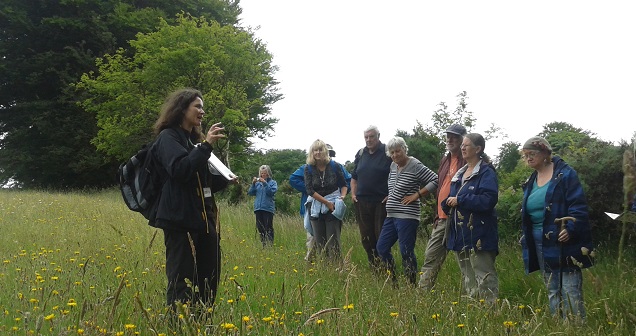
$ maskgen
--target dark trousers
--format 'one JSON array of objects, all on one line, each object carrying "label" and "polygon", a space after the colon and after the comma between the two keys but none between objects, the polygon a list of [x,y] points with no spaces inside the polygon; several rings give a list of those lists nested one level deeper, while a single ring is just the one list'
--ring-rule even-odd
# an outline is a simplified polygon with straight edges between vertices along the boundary
[{"label": "dark trousers", "polygon": [[[164,229],[164,239],[166,251],[166,273],[168,281],[167,292],[167,303],[170,307],[177,301],[195,303],[202,303],[209,306],[213,304],[216,294],[219,281],[221,262],[221,256],[219,238],[213,226],[211,226],[212,231],[208,233],[198,233]],[[187,283],[192,283],[190,288]]]},{"label": "dark trousers", "polygon": [[382,226],[387,215],[386,211],[385,204],[381,202],[368,202],[360,199],[354,204],[356,212],[356,217],[359,228],[362,244],[367,254],[369,265],[376,266],[379,259],[379,256],[376,249],[377,242],[380,236]]},{"label": "dark trousers", "polygon": [[266,211],[260,210],[254,211],[256,219],[256,226],[263,246],[269,246],[273,244],[274,236],[273,219],[274,213]]},{"label": "dark trousers", "polygon": [[331,214],[320,214],[318,218],[311,217],[310,220],[314,236],[314,247],[316,251],[323,254],[333,260],[340,260],[341,256],[341,245],[340,241],[341,235],[342,221],[338,219]]}]

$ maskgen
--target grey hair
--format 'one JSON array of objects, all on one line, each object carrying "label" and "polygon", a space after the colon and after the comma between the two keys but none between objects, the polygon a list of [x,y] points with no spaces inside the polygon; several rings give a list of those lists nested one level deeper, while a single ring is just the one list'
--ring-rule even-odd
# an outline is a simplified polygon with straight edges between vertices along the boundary
[{"label": "grey hair", "polygon": [[408,147],[405,141],[402,137],[397,136],[391,139],[390,139],[386,145],[386,155],[390,157],[390,151],[400,148],[404,150],[406,155],[407,153],[408,155]]},{"label": "grey hair", "polygon": [[485,152],[485,140],[481,134],[477,133],[469,133],[464,137],[469,139],[474,146],[478,146],[481,147],[481,151],[479,154],[480,158],[486,163],[492,163],[491,159],[490,158]]},{"label": "grey hair", "polygon": [[371,132],[369,131],[374,131],[375,133],[379,135],[380,133],[378,127],[374,125],[371,125],[364,130],[364,133]]},{"label": "grey hair", "polygon": [[260,172],[264,170],[267,172],[269,177],[272,178],[272,173],[271,169],[269,165],[261,165],[259,168],[258,176],[259,174],[260,176]]}]

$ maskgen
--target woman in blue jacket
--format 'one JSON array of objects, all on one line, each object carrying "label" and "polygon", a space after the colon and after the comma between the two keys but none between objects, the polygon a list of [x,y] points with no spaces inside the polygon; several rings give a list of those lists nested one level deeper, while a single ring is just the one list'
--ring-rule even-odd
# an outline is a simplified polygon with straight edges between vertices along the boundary
[{"label": "woman in blue jacket", "polygon": [[259,233],[261,241],[264,247],[273,245],[274,236],[273,219],[275,208],[275,204],[274,197],[277,190],[277,182],[272,179],[272,173],[270,167],[267,165],[262,165],[259,169],[259,177],[254,177],[251,185],[248,191],[248,195],[252,196],[256,196],[254,204],[254,211],[256,218],[256,227]]},{"label": "woman in blue jacket", "polygon": [[522,231],[523,235],[521,240],[526,274],[541,270],[548,292],[549,304],[552,314],[560,314],[564,317],[571,315],[585,317],[585,309],[583,303],[581,268],[592,266],[592,254],[593,247],[586,199],[576,171],[556,155],[552,156],[552,147],[543,137],[531,137],[523,146],[523,157],[529,166],[535,170],[523,185],[524,195],[522,206]]},{"label": "woman in blue jacket", "polygon": [[495,207],[498,201],[498,182],[496,172],[492,165],[488,156],[484,153],[485,141],[481,134],[471,133],[464,137],[461,147],[462,157],[466,160],[466,165],[460,169],[451,180],[451,187],[449,196],[442,204],[443,210],[449,215],[450,227],[447,243],[447,248],[456,252],[456,257],[462,274],[465,293],[472,297],[483,299],[490,303],[494,303],[498,295],[498,276],[495,267],[495,259],[498,253],[498,233],[497,218]]}]

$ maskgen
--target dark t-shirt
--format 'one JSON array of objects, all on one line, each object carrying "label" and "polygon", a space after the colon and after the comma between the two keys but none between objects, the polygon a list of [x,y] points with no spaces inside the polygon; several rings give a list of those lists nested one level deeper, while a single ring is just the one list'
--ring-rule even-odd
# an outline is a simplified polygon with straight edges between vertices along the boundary
[{"label": "dark t-shirt", "polygon": [[311,166],[307,165],[304,172],[304,178],[307,194],[311,196],[316,192],[324,197],[347,185],[344,176],[344,175],[341,169],[332,169],[340,165],[328,163],[323,173],[314,165]]},{"label": "dark t-shirt", "polygon": [[367,148],[364,148],[359,156],[357,154],[354,163],[354,167],[351,178],[357,180],[356,198],[369,202],[381,202],[388,194],[388,184],[387,182],[392,161],[386,154],[385,144],[380,143],[372,155]]}]

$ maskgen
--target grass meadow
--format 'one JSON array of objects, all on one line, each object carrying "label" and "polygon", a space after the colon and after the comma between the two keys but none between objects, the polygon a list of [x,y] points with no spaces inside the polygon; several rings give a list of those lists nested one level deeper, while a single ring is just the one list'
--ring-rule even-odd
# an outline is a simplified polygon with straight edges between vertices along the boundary
[{"label": "grass meadow", "polygon": [[[518,245],[511,239],[502,244],[497,263],[500,281],[500,299],[494,307],[461,296],[459,272],[453,255],[449,255],[434,291],[426,292],[409,287],[403,278],[396,289],[385,276],[374,275],[368,267],[356,225],[348,222],[343,228],[342,243],[344,262],[338,265],[320,262],[310,264],[303,260],[305,252],[305,234],[299,217],[275,216],[275,247],[263,249],[256,233],[251,204],[231,206],[221,201],[222,277],[215,305],[206,309],[183,306],[176,322],[166,317],[163,233],[147,225],[142,216],[127,210],[117,190],[88,193],[56,193],[2,190],[0,194],[0,229],[2,233],[0,248],[0,334],[5,335],[438,335],[636,335],[636,275],[633,251],[628,251],[626,261],[617,264],[614,244],[599,247],[597,265],[584,271],[584,292],[588,318],[583,324],[551,318],[547,308],[547,295],[538,274],[525,276]],[[421,266],[427,236],[423,231],[415,248]],[[400,272],[401,262],[396,243],[394,250]]]}]

